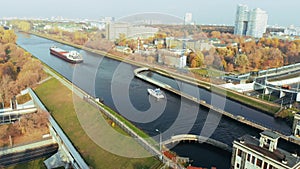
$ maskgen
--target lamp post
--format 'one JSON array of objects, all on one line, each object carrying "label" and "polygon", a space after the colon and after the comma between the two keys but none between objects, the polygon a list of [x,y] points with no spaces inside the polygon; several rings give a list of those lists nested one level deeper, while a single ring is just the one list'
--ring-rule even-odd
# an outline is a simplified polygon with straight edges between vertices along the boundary
[{"label": "lamp post", "polygon": [[162,140],[162,136],[160,130],[156,129],[154,130],[157,132],[159,132],[159,149],[161,153],[162,148],[161,144]]}]

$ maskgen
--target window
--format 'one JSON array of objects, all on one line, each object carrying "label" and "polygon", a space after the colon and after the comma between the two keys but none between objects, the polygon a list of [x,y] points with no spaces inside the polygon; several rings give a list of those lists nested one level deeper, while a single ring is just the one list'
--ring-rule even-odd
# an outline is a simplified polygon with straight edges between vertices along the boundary
[{"label": "window", "polygon": [[238,162],[236,165],[236,168],[239,168],[240,166]]},{"label": "window", "polygon": [[255,164],[255,158],[256,157],[252,156],[252,162],[251,160],[252,164]]},{"label": "window", "polygon": [[247,154],[247,161],[250,162],[251,156],[251,154]]},{"label": "window", "polygon": [[242,153],[242,152],[239,148],[237,154],[240,158]]},{"label": "window", "polygon": [[269,164],[269,165],[268,169],[277,169],[277,168]]},{"label": "window", "polygon": [[268,169],[267,166],[268,168],[268,163],[264,162],[263,169]]},{"label": "window", "polygon": [[262,167],[262,160],[258,158],[257,157],[256,166],[261,167]]}]

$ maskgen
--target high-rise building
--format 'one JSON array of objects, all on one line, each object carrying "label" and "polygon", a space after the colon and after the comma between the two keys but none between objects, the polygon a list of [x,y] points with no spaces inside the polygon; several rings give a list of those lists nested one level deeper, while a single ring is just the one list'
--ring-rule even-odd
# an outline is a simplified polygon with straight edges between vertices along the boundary
[{"label": "high-rise building", "polygon": [[185,24],[188,24],[186,25],[191,24],[192,24],[192,13],[186,13],[185,16],[184,20]]},{"label": "high-rise building", "polygon": [[260,9],[261,8],[257,8],[250,10],[249,11],[248,6],[239,4],[237,7],[236,17],[235,24],[235,28],[234,33],[238,35],[243,35],[252,36],[258,38],[262,37],[263,35],[266,31],[267,26],[268,16],[267,12]]},{"label": "high-rise building", "polygon": [[266,32],[268,17],[267,13],[259,8],[258,8],[251,10],[249,13],[249,19],[248,26],[247,35],[255,37],[262,37],[265,32]]},{"label": "high-rise building", "polygon": [[246,35],[247,28],[248,24],[248,12],[249,14],[248,6],[239,4],[237,7],[236,17],[235,24],[234,34],[241,35]]}]

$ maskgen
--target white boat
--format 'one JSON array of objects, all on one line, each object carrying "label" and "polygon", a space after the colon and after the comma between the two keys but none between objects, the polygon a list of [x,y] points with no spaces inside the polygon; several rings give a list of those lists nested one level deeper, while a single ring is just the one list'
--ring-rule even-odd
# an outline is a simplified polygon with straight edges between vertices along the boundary
[{"label": "white boat", "polygon": [[164,96],[160,89],[158,88],[154,89],[155,90],[151,89],[147,89],[149,94],[159,99],[163,99],[164,97]]}]

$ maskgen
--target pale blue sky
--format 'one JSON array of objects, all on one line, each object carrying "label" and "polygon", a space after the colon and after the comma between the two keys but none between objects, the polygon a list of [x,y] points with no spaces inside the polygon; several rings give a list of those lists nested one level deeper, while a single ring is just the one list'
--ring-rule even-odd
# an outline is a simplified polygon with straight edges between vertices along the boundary
[{"label": "pale blue sky", "polygon": [[240,3],[248,5],[250,8],[254,8],[258,7],[268,12],[269,16],[269,20],[268,24],[271,25],[277,24],[285,26],[293,24],[300,27],[299,11],[300,1],[298,0],[180,0],[107,0],[27,0],[23,1],[17,0],[9,0],[1,3],[0,17],[9,17],[13,16],[22,17],[41,17],[62,16],[68,18],[89,18],[94,19],[103,16],[113,16],[116,18],[133,14],[145,12],[160,12],[183,17],[186,12],[191,12],[193,15],[193,20],[200,24],[233,24],[235,18],[236,6]]}]

